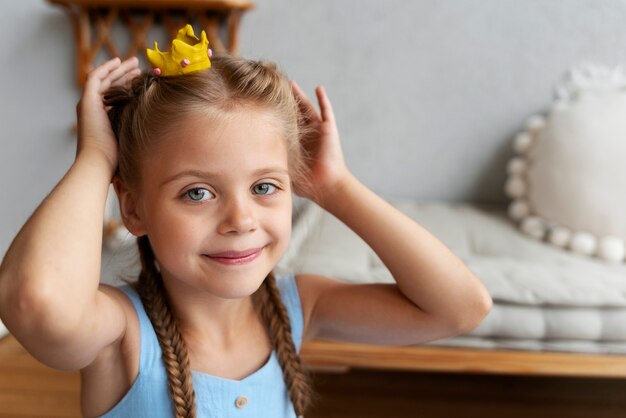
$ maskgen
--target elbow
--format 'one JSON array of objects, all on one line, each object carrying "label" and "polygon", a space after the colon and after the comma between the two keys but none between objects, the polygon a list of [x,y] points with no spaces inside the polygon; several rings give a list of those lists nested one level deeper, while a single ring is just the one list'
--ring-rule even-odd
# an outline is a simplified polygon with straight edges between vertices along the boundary
[{"label": "elbow", "polygon": [[36,291],[25,278],[21,277],[13,273],[4,272],[0,277],[0,317],[9,330],[13,332],[34,328],[40,322],[38,318],[46,316],[41,307],[45,305],[42,301],[42,297],[41,292]]},{"label": "elbow", "polygon": [[9,330],[13,331],[13,328],[19,327],[21,322],[24,318],[23,314],[29,310],[29,303],[26,296],[25,286],[23,278],[18,276],[15,271],[7,268],[3,265],[0,269],[0,318]]},{"label": "elbow", "polygon": [[473,295],[466,294],[462,304],[456,303],[457,308],[450,312],[445,321],[445,326],[447,336],[458,336],[468,334],[478,327],[491,311],[493,304],[492,299],[487,290],[481,285]]},{"label": "elbow", "polygon": [[80,303],[67,303],[67,299],[59,298],[51,281],[45,282],[46,277],[41,277],[36,281],[28,281],[29,275],[5,271],[0,271],[0,318],[17,341],[36,359],[47,366],[61,370],[77,370],[91,363],[94,359],[93,352],[84,349],[80,343],[84,341],[84,334],[79,330],[84,329],[83,319],[85,316],[80,314],[82,307]]},{"label": "elbow", "polygon": [[[67,307],[63,307],[62,301],[55,297],[55,293],[51,286],[45,284],[52,282],[44,280],[33,280],[33,276],[24,272],[11,272],[3,271],[0,275],[0,318],[6,326],[16,337],[20,336],[39,335],[49,329],[52,324],[69,324],[78,318],[69,318],[65,315],[61,315],[66,311]],[[57,329],[66,327],[55,325]]]},{"label": "elbow", "polygon": [[492,298],[484,288],[478,296],[474,298],[472,303],[466,311],[456,323],[456,335],[463,335],[471,332],[478,327],[491,311],[493,304]]}]

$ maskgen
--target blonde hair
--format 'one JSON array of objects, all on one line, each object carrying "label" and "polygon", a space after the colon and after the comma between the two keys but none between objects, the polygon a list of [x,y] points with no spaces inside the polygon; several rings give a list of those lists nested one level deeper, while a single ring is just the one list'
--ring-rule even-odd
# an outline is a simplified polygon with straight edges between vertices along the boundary
[{"label": "blonde hair", "polygon": [[[229,112],[249,107],[272,111],[282,126],[288,152],[289,170],[293,180],[302,174],[303,160],[298,108],[287,79],[279,72],[274,64],[227,56],[214,56],[211,69],[175,77],[155,77],[150,72],[137,77],[128,88],[116,87],[105,93],[105,105],[109,107],[109,118],[119,143],[119,158],[118,173],[122,181],[129,186],[138,186],[141,162],[173,123],[195,112]],[[170,308],[161,275],[155,264],[155,256],[147,236],[137,238],[142,267],[136,287],[155,330],[161,347],[176,418],[191,418],[196,416],[195,398],[187,347]],[[270,273],[253,297],[255,308],[265,324],[282,369],[285,382],[297,416],[302,416],[309,405],[312,397],[312,388],[309,377],[299,358],[292,337],[288,313],[281,299],[274,276]]]}]

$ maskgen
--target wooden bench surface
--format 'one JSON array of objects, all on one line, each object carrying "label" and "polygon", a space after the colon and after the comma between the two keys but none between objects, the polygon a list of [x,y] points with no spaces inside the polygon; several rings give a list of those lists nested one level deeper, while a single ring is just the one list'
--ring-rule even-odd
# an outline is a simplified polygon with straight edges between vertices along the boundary
[{"label": "wooden bench surface", "polygon": [[[321,400],[307,418],[357,417],[361,418],[387,416],[382,412],[393,410],[398,418],[413,416],[417,410],[424,412],[423,417],[497,417],[514,405],[519,416],[549,416],[558,406],[560,413],[564,412],[565,404],[572,404],[565,416],[579,416],[574,413],[588,414],[590,410],[603,411],[601,416],[617,417],[626,412],[622,400],[626,374],[626,357],[551,353],[512,352],[431,347],[392,347],[315,341],[304,344],[301,353],[304,360],[314,371]],[[31,357],[11,335],[0,340],[0,418],[80,417],[80,378],[78,372],[62,372],[46,367]],[[525,385],[519,394],[530,393],[535,397],[511,400],[509,390],[499,394],[497,388],[512,385]],[[558,376],[583,377],[583,379],[540,379],[541,377]],[[482,408],[488,403],[495,409],[491,415]],[[355,370],[344,374],[324,374],[323,371],[346,372],[351,369]],[[394,371],[418,371],[426,373],[410,373],[394,374]],[[509,377],[514,380],[498,381],[495,376]],[[450,398],[456,398],[453,412],[449,403]],[[535,404],[538,399],[550,404]],[[546,415],[540,413],[545,408]],[[386,404],[393,399],[393,404]]]},{"label": "wooden bench surface", "polygon": [[313,368],[345,370],[353,368],[368,369],[475,373],[500,374],[527,376],[559,376],[617,378],[626,378],[626,355],[595,355],[567,353],[516,351],[419,346],[410,347],[382,346],[321,341],[312,341],[304,344],[301,351],[302,359]]},{"label": "wooden bench surface", "polygon": [[0,340],[0,418],[44,417],[48,418],[67,417],[80,417],[79,399],[80,387],[80,378],[78,372],[64,372],[46,367],[33,358],[11,335]]}]

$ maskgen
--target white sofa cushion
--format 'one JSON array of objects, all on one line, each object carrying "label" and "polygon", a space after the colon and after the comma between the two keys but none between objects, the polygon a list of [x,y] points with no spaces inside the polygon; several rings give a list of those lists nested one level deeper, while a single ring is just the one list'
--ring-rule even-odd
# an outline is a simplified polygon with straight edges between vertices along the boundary
[{"label": "white sofa cushion", "polygon": [[[571,347],[586,347],[593,352],[603,352],[603,344],[607,344],[605,352],[626,352],[626,264],[608,264],[600,260],[579,255],[539,242],[523,234],[510,222],[504,209],[463,204],[423,203],[395,200],[392,204],[414,219],[441,240],[468,265],[487,287],[494,301],[494,308],[487,318],[469,337],[478,337],[488,346],[513,347],[512,341],[517,341],[520,347],[543,347],[550,350],[562,344],[564,350],[577,351]],[[354,283],[393,282],[392,277],[375,253],[355,234],[339,221],[312,203],[301,211],[294,225],[292,243],[276,270],[280,272],[302,272],[319,274]],[[444,341],[448,345],[465,344],[454,339]],[[586,341],[594,344],[580,344]]]},{"label": "white sofa cushion", "polygon": [[0,338],[4,337],[4,336],[8,335],[8,331],[5,326],[2,322],[1,320],[0,323]]}]

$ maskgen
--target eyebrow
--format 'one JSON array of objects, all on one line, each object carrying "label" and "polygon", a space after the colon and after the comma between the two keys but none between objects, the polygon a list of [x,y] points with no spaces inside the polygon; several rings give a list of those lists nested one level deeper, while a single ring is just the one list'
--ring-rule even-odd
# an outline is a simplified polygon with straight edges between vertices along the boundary
[{"label": "eyebrow", "polygon": [[[207,171],[190,169],[179,172],[169,177],[160,184],[160,187],[162,187],[168,183],[172,182],[181,178],[188,177],[202,178],[203,179],[219,177],[220,175],[219,173]],[[288,170],[282,167],[267,167],[256,170],[251,173],[251,176],[255,177],[270,174],[274,174],[289,175]]]}]

